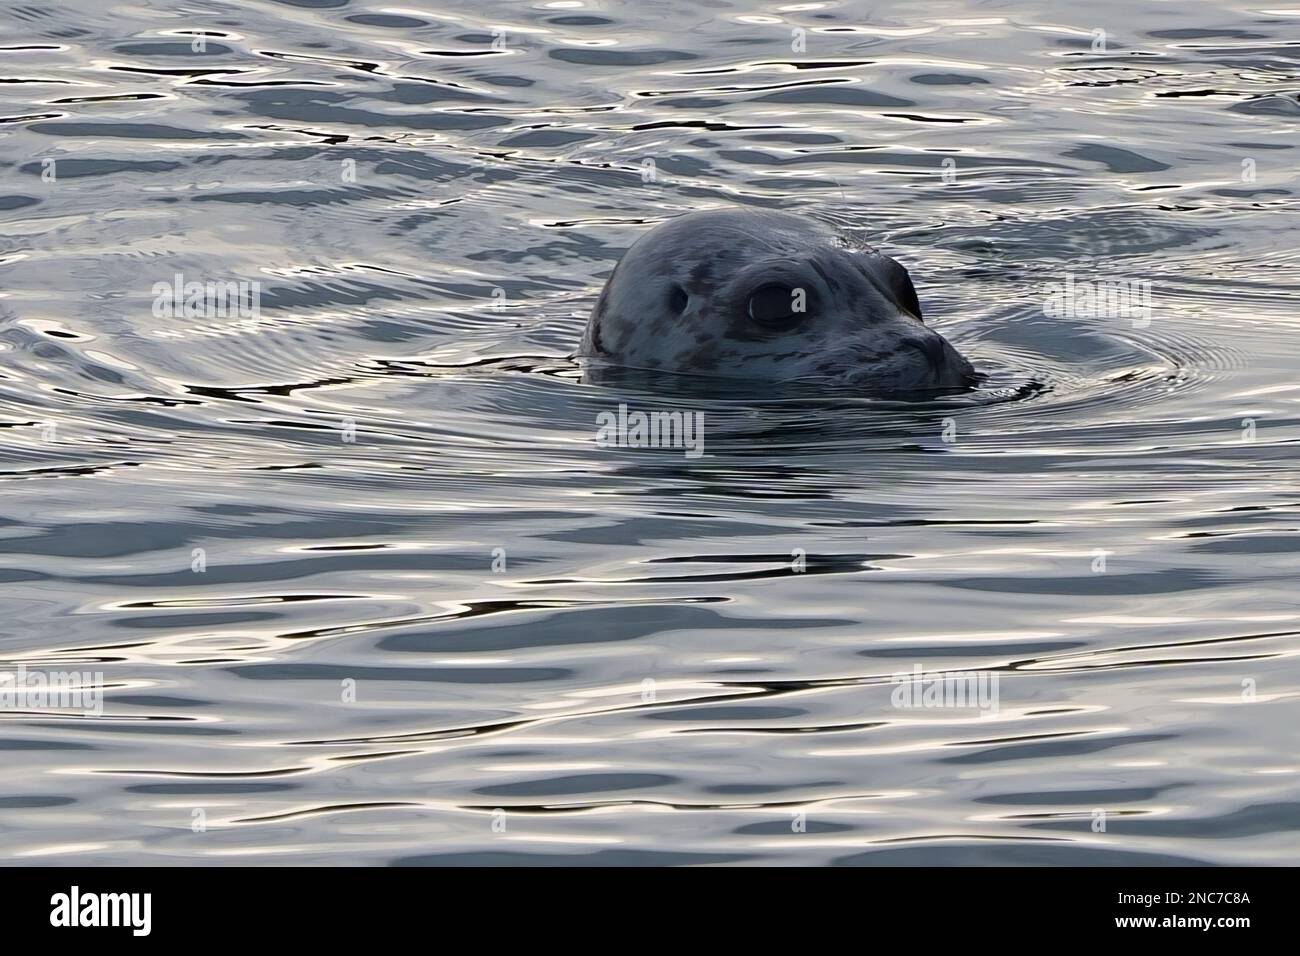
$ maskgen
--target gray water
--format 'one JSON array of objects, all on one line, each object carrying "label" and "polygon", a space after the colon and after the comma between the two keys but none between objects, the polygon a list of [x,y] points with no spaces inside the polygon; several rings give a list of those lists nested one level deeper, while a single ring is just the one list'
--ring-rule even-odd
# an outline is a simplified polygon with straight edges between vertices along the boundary
[{"label": "gray water", "polygon": [[[0,652],[8,671],[103,673],[103,708],[0,710],[0,857],[13,864],[460,863],[1281,864],[1300,850],[1300,618],[1295,585],[1300,543],[1300,230],[1297,226],[1300,5],[1278,2],[662,3],[300,0],[186,3],[17,0],[0,11]],[[623,250],[656,221],[722,204],[787,209],[855,229],[910,268],[927,316],[987,377],[970,393],[916,402],[825,395],[687,399],[669,387],[588,385],[571,356],[596,292]],[[705,453],[598,445],[598,416],[619,406],[703,414]],[[258,313],[156,314],[154,284],[258,281]],[[1067,282],[1149,282],[1150,311],[1045,315],[1049,288]],[[973,673],[988,707],[898,706],[896,674]]]}]

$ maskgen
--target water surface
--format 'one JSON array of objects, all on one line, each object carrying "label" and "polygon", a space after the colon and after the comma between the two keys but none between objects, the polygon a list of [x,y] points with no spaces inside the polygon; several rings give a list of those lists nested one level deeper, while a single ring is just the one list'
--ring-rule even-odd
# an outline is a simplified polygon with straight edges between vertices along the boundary
[{"label": "water surface", "polygon": [[[1294,592],[1300,544],[1300,230],[1297,226],[1300,10],[1295,4],[922,2],[870,9],[854,3],[370,3],[345,0],[105,4],[32,0],[0,11],[0,647],[4,666],[104,672],[104,714],[0,712],[0,854],[7,863],[1294,864],[1300,844],[1300,615]],[[727,203],[802,212],[858,230],[909,267],[928,318],[989,376],[975,393],[919,403],[832,396],[686,400],[670,391],[586,384],[570,357],[594,297],[621,252],[655,221]],[[703,412],[707,453],[598,447],[597,416],[618,406]],[[998,676],[998,712],[894,707],[892,676],[918,667]],[[1044,315],[1046,288],[1067,278],[1150,282],[1151,317]],[[260,316],[155,316],[153,286],[184,279],[261,283]]]}]

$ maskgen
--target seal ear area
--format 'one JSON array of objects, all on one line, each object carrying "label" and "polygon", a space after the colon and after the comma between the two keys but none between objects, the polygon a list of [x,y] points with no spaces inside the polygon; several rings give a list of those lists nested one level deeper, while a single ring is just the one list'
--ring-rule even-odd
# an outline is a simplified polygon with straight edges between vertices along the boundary
[{"label": "seal ear area", "polygon": [[917,294],[907,269],[897,261],[876,251],[869,256],[872,266],[879,276],[883,278],[887,287],[895,302],[919,320],[924,321]]},{"label": "seal ear area", "polygon": [[601,333],[601,322],[606,310],[609,293],[608,281],[600,293],[589,317],[580,354],[595,355],[605,355],[609,354],[602,340]]},{"label": "seal ear area", "polygon": [[678,316],[685,312],[689,304],[690,297],[684,288],[680,284],[672,283],[668,289],[666,297],[666,306],[670,314]]}]

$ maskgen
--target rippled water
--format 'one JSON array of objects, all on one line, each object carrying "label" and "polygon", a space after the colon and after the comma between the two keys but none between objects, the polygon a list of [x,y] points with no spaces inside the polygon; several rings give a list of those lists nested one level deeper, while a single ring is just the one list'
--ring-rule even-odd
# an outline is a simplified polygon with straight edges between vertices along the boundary
[{"label": "rippled water", "polygon": [[[0,850],[11,863],[1284,863],[1300,849],[1300,612],[1297,608],[1300,272],[1297,202],[1300,6],[1279,3],[833,3],[372,3],[331,0],[104,4],[19,2],[0,11],[0,582],[0,647],[6,668],[103,671],[104,713],[0,711]],[[667,389],[586,384],[571,356],[594,297],[621,252],[654,221],[725,203],[800,211],[857,229],[910,268],[928,318],[988,375],[976,392],[923,403],[826,396],[686,400]],[[707,454],[597,447],[597,415],[618,406],[703,412]],[[1127,316],[1045,316],[1045,288],[1067,277],[1151,282],[1150,323]],[[998,676],[997,709],[895,707],[893,676],[916,668]],[[185,280],[261,282],[261,317],[154,315],[154,283]]]}]

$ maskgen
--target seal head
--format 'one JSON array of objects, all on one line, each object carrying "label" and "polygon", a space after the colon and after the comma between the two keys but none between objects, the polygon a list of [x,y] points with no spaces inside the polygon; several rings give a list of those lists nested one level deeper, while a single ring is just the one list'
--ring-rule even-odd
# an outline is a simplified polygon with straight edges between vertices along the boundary
[{"label": "seal head", "polygon": [[924,325],[918,298],[905,267],[867,246],[855,245],[825,225],[790,214],[770,211],[726,209],[691,213],[656,226],[633,243],[610,276],[590,316],[579,355],[601,364],[682,374],[719,376],[756,382],[846,386],[871,391],[937,390],[967,386],[975,376],[971,365],[941,335]]}]

